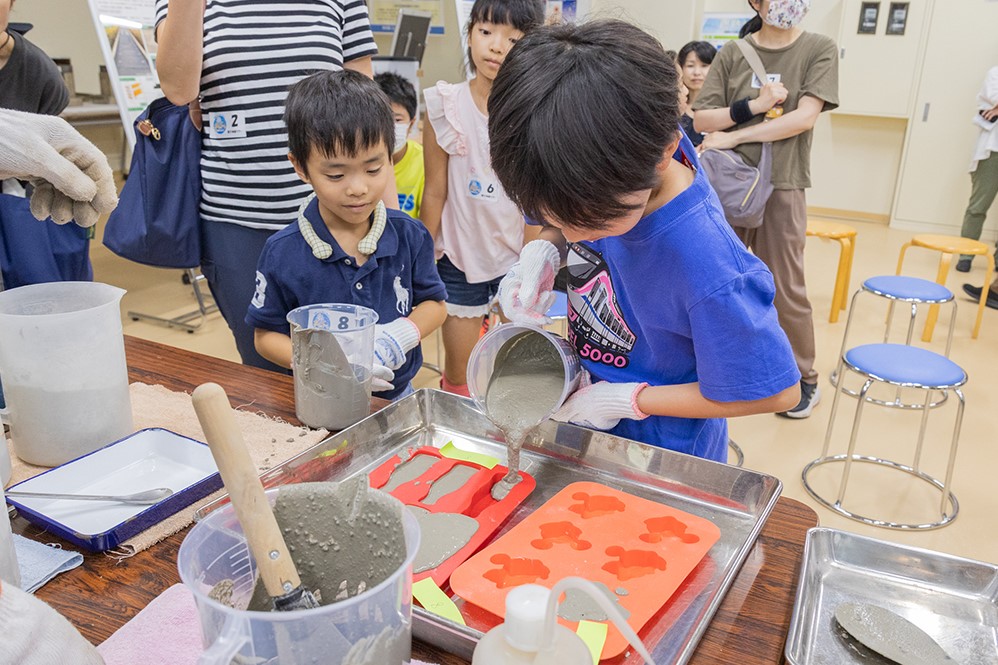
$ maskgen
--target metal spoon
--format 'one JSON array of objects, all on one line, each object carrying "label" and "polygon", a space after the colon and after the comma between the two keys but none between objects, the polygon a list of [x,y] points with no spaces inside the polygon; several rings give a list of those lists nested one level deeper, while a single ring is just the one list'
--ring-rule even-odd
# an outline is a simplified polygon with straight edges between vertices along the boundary
[{"label": "metal spoon", "polygon": [[125,495],[94,495],[50,493],[15,491],[6,491],[5,495],[9,497],[42,498],[103,501],[142,505],[150,505],[160,502],[173,494],[173,490],[169,488],[158,488],[154,489]]}]

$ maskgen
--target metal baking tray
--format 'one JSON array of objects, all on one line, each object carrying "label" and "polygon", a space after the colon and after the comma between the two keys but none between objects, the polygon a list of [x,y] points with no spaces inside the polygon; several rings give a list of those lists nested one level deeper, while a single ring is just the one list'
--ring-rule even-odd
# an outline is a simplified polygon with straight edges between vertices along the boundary
[{"label": "metal baking tray", "polygon": [[849,638],[842,637],[835,624],[834,610],[842,602],[862,602],[878,605],[895,612],[920,627],[941,645],[955,662],[965,665],[998,665],[998,566],[923,549],[891,543],[830,528],[813,528],[808,532],[795,605],[785,650],[786,661],[791,665],[845,665],[851,663],[888,662],[883,659],[873,660],[854,647]]},{"label": "metal baking tray", "polygon": [[[721,531],[720,539],[657,615],[639,633],[659,665],[687,663],[780,496],[782,483],[774,477],[681,454],[598,432],[550,421],[542,425],[536,438],[523,447],[521,467],[535,477],[538,485],[493,538],[497,538],[569,484],[583,480],[594,481],[711,520]],[[475,407],[471,400],[426,388],[383,409],[261,476],[266,487],[321,480],[338,480],[370,472],[387,459],[406,450],[429,445],[441,447],[450,442],[466,450],[487,454],[504,461],[506,452],[501,433]],[[500,619],[455,597],[468,625],[464,627],[414,606],[414,635],[423,641],[470,660],[478,639]],[[641,658],[632,652],[602,663],[641,663]],[[199,510],[198,519],[220,505],[221,499]]]}]

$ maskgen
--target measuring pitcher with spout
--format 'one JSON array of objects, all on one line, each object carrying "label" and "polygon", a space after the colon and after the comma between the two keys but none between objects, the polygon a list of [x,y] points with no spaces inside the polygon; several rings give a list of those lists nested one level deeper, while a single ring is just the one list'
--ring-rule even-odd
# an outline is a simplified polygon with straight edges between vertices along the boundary
[{"label": "measuring pitcher with spout", "polygon": [[0,293],[0,373],[6,404],[0,415],[9,426],[14,451],[23,461],[40,466],[56,466],[93,451],[132,433],[133,429],[119,302],[125,290],[105,284],[92,282],[59,282],[23,286]]}]

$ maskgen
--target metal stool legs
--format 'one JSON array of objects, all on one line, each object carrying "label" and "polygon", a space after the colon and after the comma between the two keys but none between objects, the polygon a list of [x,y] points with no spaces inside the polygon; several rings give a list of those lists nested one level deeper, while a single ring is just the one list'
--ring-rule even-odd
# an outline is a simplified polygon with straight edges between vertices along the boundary
[{"label": "metal stool legs", "polygon": [[[134,321],[142,320],[167,326],[180,328],[191,334],[203,325],[206,316],[217,311],[217,306],[209,302],[210,294],[206,295],[202,292],[201,284],[207,280],[200,272],[193,269],[187,269],[186,274],[199,307],[190,312],[171,318],[166,318],[134,311],[128,311],[127,315]],[[199,319],[197,324],[189,323],[195,319]]]}]

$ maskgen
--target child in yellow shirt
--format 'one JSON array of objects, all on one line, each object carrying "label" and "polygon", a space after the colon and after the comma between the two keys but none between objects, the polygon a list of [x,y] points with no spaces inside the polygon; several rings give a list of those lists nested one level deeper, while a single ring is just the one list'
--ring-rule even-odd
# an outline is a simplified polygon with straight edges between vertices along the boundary
[{"label": "child in yellow shirt", "polygon": [[417,99],[414,87],[407,79],[393,72],[385,72],[376,76],[375,80],[390,100],[395,124],[395,146],[392,156],[398,193],[399,209],[415,218],[419,218],[425,180],[422,145],[415,141],[407,139],[416,121]]}]

